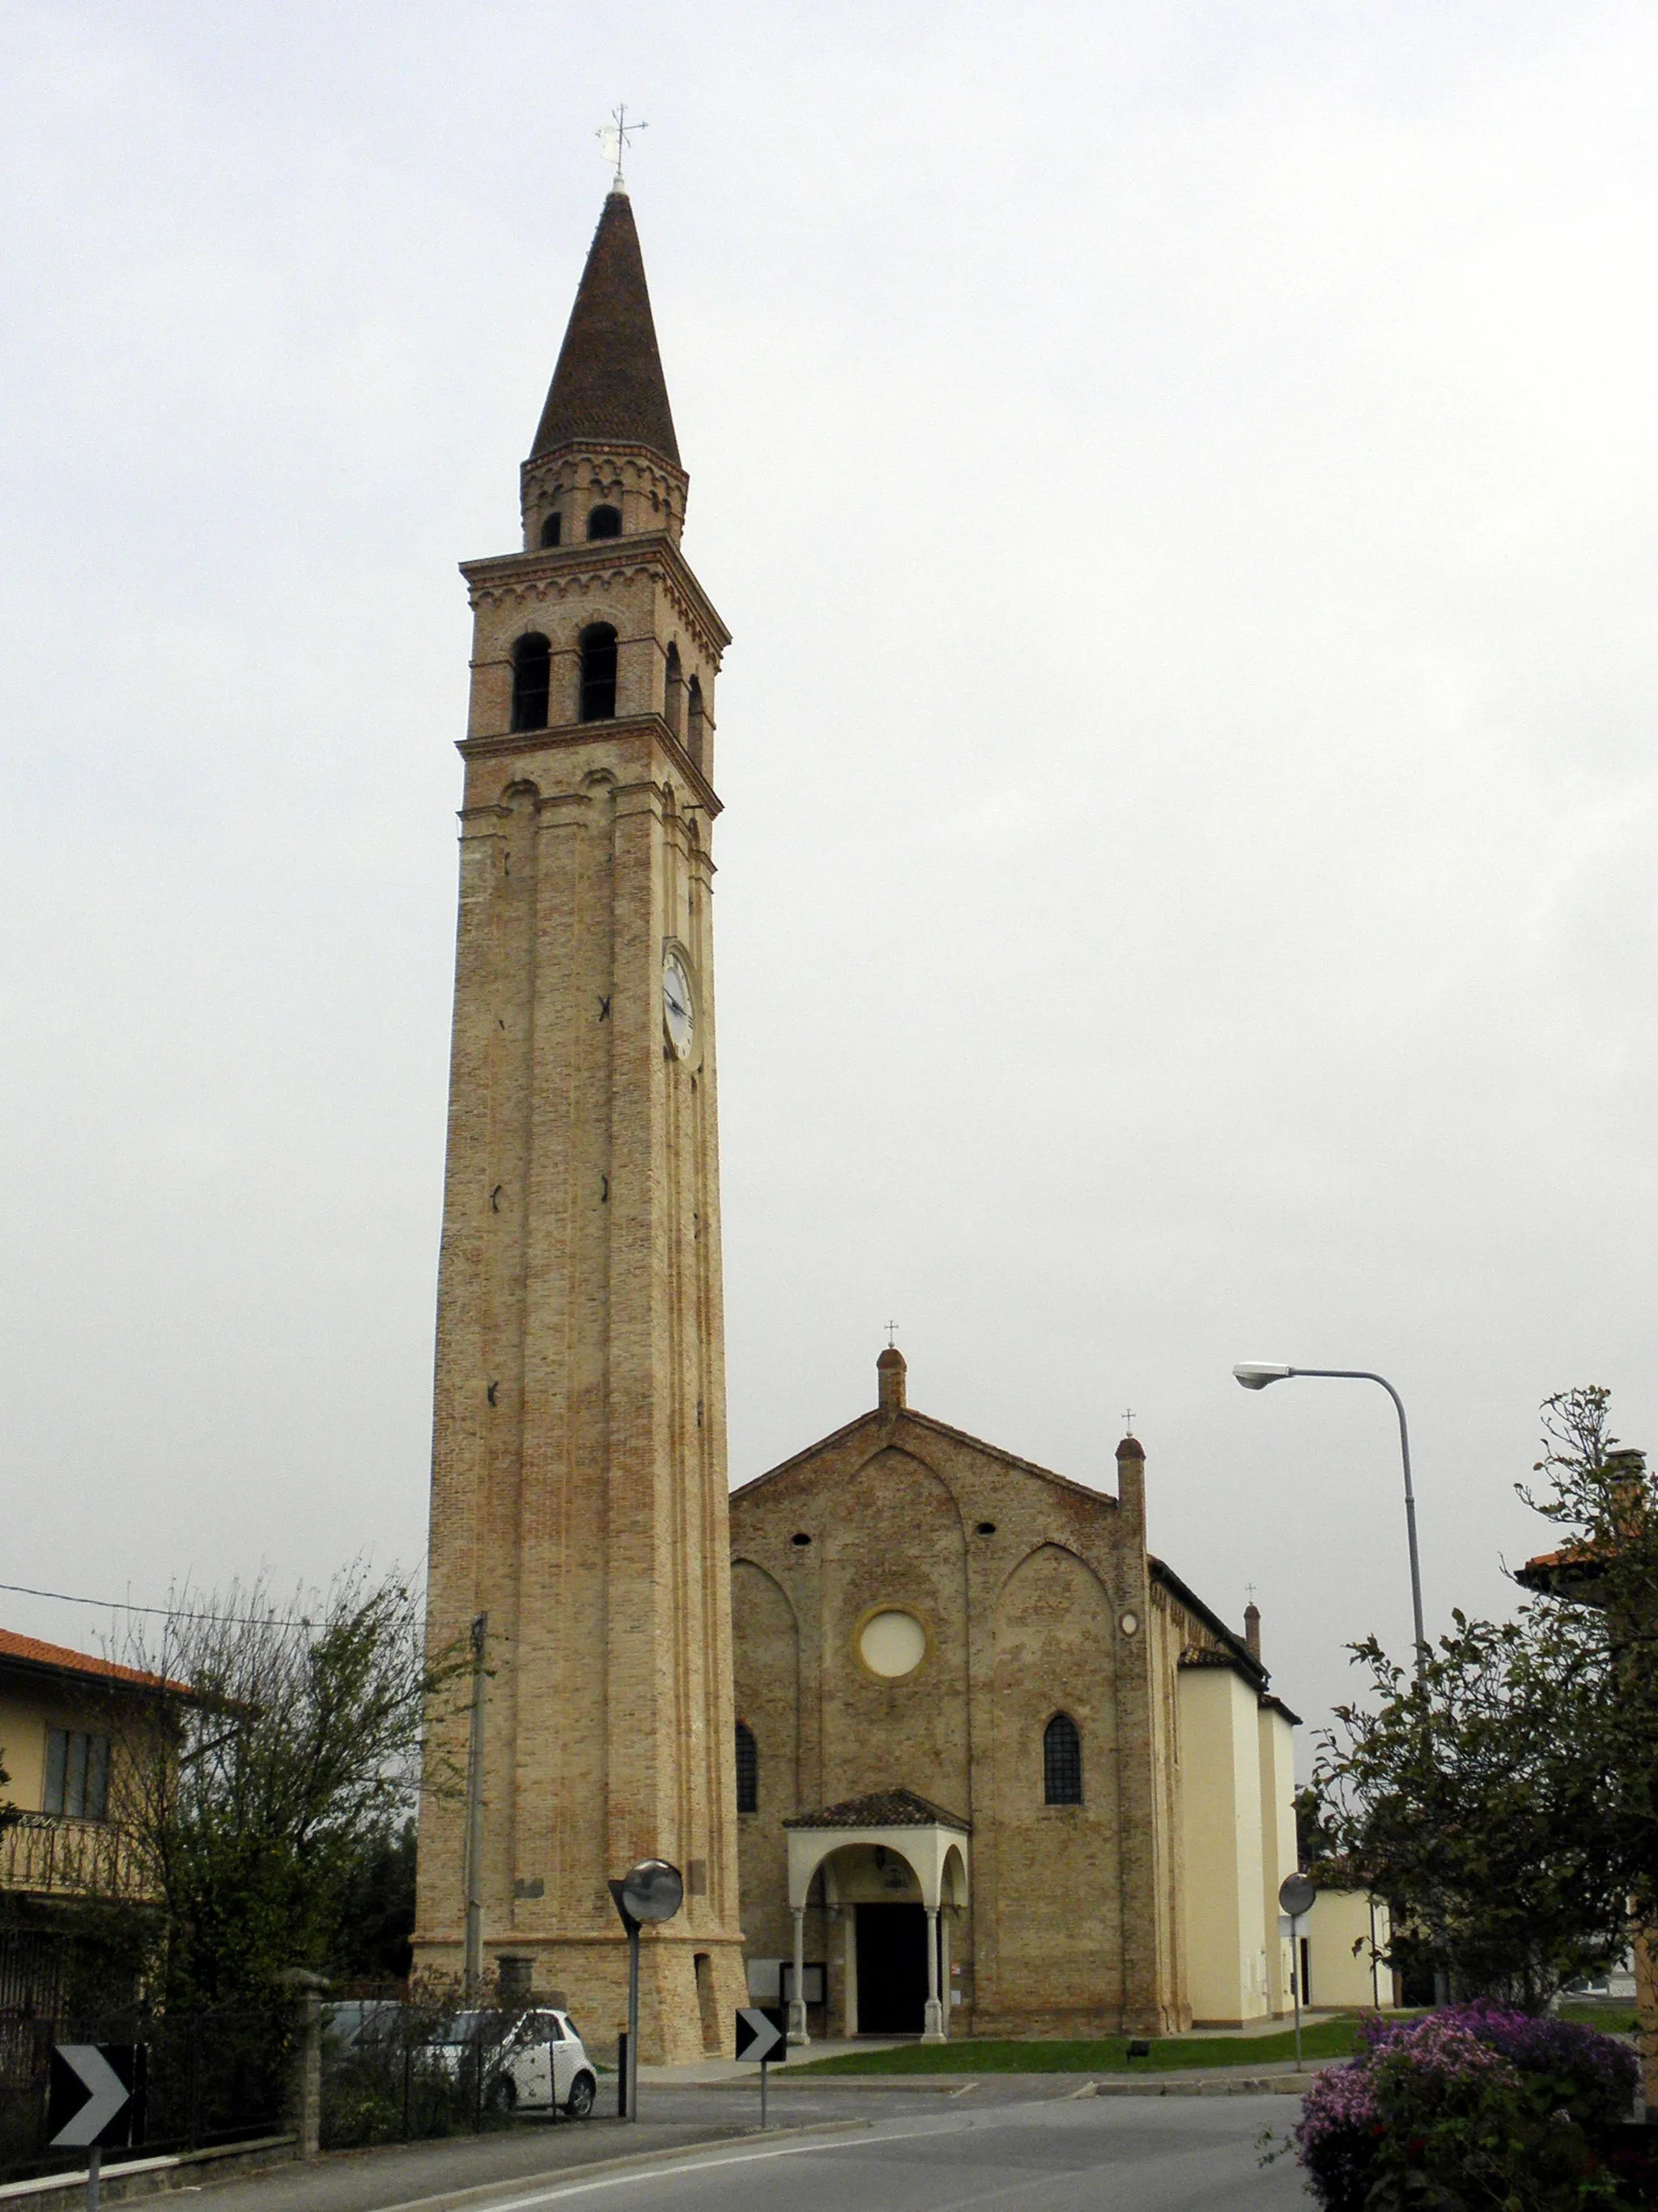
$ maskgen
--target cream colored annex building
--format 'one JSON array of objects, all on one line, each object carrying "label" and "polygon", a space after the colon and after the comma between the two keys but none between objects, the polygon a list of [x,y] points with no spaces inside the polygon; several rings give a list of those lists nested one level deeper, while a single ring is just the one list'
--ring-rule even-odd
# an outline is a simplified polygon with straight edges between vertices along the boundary
[{"label": "cream colored annex building", "polygon": [[1118,1495],[1092,1490],[908,1409],[902,1355],[881,1354],[876,1408],[735,1492],[731,1500],[740,1892],[751,1995],[792,2003],[795,2033],[1166,2033],[1199,2021],[1235,2024],[1281,2014],[1289,2001],[1289,1943],[1279,1935],[1277,1889],[1295,1866],[1291,1712],[1271,1692],[1253,1607],[1239,1637],[1146,1547],[1144,1455],[1131,1436],[1117,1448]]}]

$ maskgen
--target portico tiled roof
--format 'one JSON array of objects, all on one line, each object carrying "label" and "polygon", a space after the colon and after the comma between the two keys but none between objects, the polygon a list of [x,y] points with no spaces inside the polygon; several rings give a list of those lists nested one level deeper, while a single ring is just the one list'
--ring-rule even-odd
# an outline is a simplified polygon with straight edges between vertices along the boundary
[{"label": "portico tiled roof", "polygon": [[943,1809],[906,1789],[896,1788],[872,1793],[783,1820],[784,1828],[837,1828],[944,1826],[971,1834],[972,1821]]}]

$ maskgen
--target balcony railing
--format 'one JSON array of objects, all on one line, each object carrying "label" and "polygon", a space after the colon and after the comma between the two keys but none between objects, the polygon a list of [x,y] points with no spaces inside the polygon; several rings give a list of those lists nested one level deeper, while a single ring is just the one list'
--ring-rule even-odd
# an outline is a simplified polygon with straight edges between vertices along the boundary
[{"label": "balcony railing", "polygon": [[146,1894],[131,1841],[117,1828],[107,1823],[71,1817],[26,1813],[0,1829],[0,1890],[47,1896],[135,1899]]}]

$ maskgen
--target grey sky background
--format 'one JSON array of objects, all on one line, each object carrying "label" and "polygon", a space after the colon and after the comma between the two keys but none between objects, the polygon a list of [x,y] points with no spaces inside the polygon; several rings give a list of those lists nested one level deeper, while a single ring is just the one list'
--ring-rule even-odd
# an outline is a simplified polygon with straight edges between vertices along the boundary
[{"label": "grey sky background", "polygon": [[[692,496],[686,550],[736,635],[720,690],[719,988],[732,1477],[744,1480],[873,1403],[875,1356],[895,1317],[917,1407],[1073,1476],[1108,1485],[1124,1407],[1146,1444],[1153,1547],[1234,1621],[1255,1583],[1277,1686],[1313,1720],[1348,1686],[1342,1644],[1375,1629],[1404,1657],[1409,1624],[1395,1433],[1380,1392],[1310,1381],[1246,1397],[1234,1358],[1382,1368],[1411,1409],[1430,1620],[1509,1603],[1499,1567],[1546,1538],[1516,1501],[1545,1392],[1604,1381],[1626,1438],[1658,1443],[1653,1315],[1655,500],[1654,106],[1658,18],[1649,6],[1421,0],[1055,5],[229,4],[0,4],[0,884],[3,884],[0,1476],[5,1580],[153,1601],[177,1579],[320,1578],[358,1552],[414,1565],[424,1544],[467,619],[455,562],[516,544],[516,483],[606,183],[593,131],[619,98],[648,118],[630,173]],[[91,1646],[107,1617],[5,1596],[6,1625]]]}]

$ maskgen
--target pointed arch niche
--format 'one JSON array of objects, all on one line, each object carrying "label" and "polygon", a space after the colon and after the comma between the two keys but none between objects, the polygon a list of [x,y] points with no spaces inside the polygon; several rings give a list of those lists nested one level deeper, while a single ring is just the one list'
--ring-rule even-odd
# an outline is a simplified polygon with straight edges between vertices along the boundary
[{"label": "pointed arch niche", "polygon": [[[968,1762],[966,1539],[954,1495],[941,1476],[914,1454],[890,1446],[877,1451],[845,1479],[823,1537],[824,1766],[837,1796],[890,1787],[896,1781],[936,1803],[962,1808],[972,1800]],[[871,1668],[860,1646],[870,1621],[887,1613],[908,1613],[924,1633],[924,1655],[912,1669],[891,1676]]]},{"label": "pointed arch niche", "polygon": [[[997,1941],[1003,1990],[1041,1989],[1046,2007],[1095,2009],[1118,2002],[1121,1982],[1120,1881],[1112,1608],[1106,1589],[1088,1563],[1058,1544],[1044,1544],[1026,1555],[1004,1583],[997,1601],[994,1627],[994,1753],[998,1867]],[[1057,1718],[1076,1727],[1083,1802],[1048,1799],[1050,1731]],[[1056,1887],[1082,1891],[1104,1906],[1087,1942],[1050,1905]]]},{"label": "pointed arch niche", "polygon": [[735,1717],[753,1736],[756,1766],[757,1812],[764,1816],[768,1832],[799,1802],[799,1630],[793,1606],[781,1584],[755,1562],[738,1556],[732,1564],[732,1604]]}]

